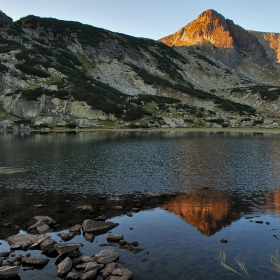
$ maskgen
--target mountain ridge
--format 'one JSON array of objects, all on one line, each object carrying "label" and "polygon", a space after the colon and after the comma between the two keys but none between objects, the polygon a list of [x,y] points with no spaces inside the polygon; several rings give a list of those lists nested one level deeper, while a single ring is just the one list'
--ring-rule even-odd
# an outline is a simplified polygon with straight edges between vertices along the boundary
[{"label": "mountain ridge", "polygon": [[[163,43],[149,39],[139,38],[71,21],[63,21],[51,18],[42,18],[34,16],[28,16],[12,23],[5,14],[0,30],[0,106],[8,113],[20,119],[28,119],[32,127],[78,126],[83,127],[105,126],[124,127],[181,127],[264,126],[277,127],[280,109],[277,100],[280,95],[280,72],[277,63],[267,56],[265,47],[261,45],[256,37],[217,13],[207,11],[199,17],[202,23],[206,17],[207,24],[203,30],[207,33],[208,39],[218,42],[216,46],[197,37],[202,43],[197,45],[171,47]],[[227,33],[225,45],[221,40]],[[196,27],[201,31],[201,23]],[[208,33],[209,25],[213,30]],[[216,28],[220,29],[216,35]]]}]

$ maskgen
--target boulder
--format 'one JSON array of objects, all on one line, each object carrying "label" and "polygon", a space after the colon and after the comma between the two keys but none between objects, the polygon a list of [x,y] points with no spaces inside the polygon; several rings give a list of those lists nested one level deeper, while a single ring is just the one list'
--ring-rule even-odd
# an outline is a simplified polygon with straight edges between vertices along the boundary
[{"label": "boulder", "polygon": [[119,267],[113,270],[111,274],[114,276],[121,276],[121,280],[131,280],[133,279],[133,275],[132,272],[127,269],[123,267],[119,266]]},{"label": "boulder", "polygon": [[82,244],[78,243],[59,243],[54,246],[54,247],[58,253],[60,255],[64,254],[69,253],[77,249],[82,246],[83,246]]},{"label": "boulder", "polygon": [[78,206],[75,210],[75,211],[82,212],[93,212],[93,209],[91,205],[85,205],[81,206]]},{"label": "boulder", "polygon": [[81,227],[82,226],[78,224],[74,226],[73,226],[69,229],[69,233],[70,232],[80,233]]},{"label": "boulder", "polygon": [[121,238],[122,240],[124,236],[121,234],[115,234],[109,233],[107,237],[107,240],[113,242],[117,242],[121,240]]},{"label": "boulder", "polygon": [[97,270],[93,270],[83,273],[81,279],[84,280],[91,280],[96,278],[97,274]]},{"label": "boulder", "polygon": [[68,232],[70,233],[64,233],[56,234],[64,241],[68,241],[72,239],[76,236],[76,233],[72,232]]},{"label": "boulder", "polygon": [[88,242],[93,242],[95,238],[95,235],[89,233],[85,233],[84,236],[85,240],[90,241]]},{"label": "boulder", "polygon": [[47,258],[36,258],[22,257],[22,262],[23,264],[34,265],[46,265],[49,261],[49,259]]},{"label": "boulder", "polygon": [[94,261],[91,257],[87,256],[83,256],[82,255],[81,260],[83,263],[93,262]]},{"label": "boulder", "polygon": [[40,248],[42,251],[47,252],[51,252],[55,251],[54,247],[57,243],[56,241],[50,238],[49,238],[45,240],[41,243]]},{"label": "boulder", "polygon": [[97,263],[106,264],[113,262],[119,259],[119,255],[118,251],[112,248],[108,248],[108,249],[103,250],[97,254],[96,253],[95,257],[94,257],[97,262]]},{"label": "boulder", "polygon": [[18,275],[20,271],[20,267],[18,266],[2,266],[4,267],[0,267],[0,279],[3,279],[12,278]]},{"label": "boulder", "polygon": [[85,220],[82,225],[82,226],[84,233],[90,233],[95,234],[95,235],[104,233],[115,227],[119,225],[118,223],[108,222],[101,221]]},{"label": "boulder", "polygon": [[38,233],[42,234],[47,232],[51,229],[50,228],[47,224],[43,224],[41,225],[36,228]]},{"label": "boulder", "polygon": [[57,274],[58,276],[62,276],[69,272],[70,271],[72,266],[72,262],[70,258],[68,257],[66,257],[62,262],[58,264],[57,269]]},{"label": "boulder", "polygon": [[50,238],[50,236],[46,234],[35,235],[27,234],[17,234],[19,235],[14,235],[7,238],[6,241],[11,245],[15,245],[20,246],[19,248],[23,249],[23,250],[28,248],[32,245],[37,246],[41,244],[45,239]]},{"label": "boulder", "polygon": [[68,280],[78,280],[79,278],[79,277],[76,273],[70,272],[66,275],[65,279]]},{"label": "boulder", "polygon": [[87,272],[93,270],[98,270],[104,267],[104,264],[98,264],[95,262],[91,262],[87,263],[87,265],[84,271],[85,272]]},{"label": "boulder", "polygon": [[117,267],[116,263],[113,262],[111,263],[106,264],[104,268],[100,271],[103,276],[106,277],[110,275],[114,269],[118,268]]}]

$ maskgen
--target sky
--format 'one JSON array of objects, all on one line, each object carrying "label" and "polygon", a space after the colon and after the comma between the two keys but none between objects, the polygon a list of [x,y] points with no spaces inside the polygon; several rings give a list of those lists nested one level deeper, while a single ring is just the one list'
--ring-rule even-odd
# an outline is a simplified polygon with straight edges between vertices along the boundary
[{"label": "sky", "polygon": [[213,9],[242,27],[249,30],[280,33],[280,0],[234,0],[230,1],[222,0],[23,0],[0,0],[0,10],[15,20],[31,14],[42,17],[50,17],[65,20],[76,21],[117,32],[139,37],[143,37],[157,40],[173,33],[197,18],[199,14],[208,9]]}]

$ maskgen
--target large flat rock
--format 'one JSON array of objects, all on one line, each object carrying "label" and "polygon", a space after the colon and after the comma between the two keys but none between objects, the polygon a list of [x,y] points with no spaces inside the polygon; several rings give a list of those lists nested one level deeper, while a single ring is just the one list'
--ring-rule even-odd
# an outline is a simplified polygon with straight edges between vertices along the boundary
[{"label": "large flat rock", "polygon": [[102,221],[84,220],[82,226],[84,233],[91,233],[96,235],[100,234],[105,233],[111,229],[119,225],[118,223],[115,223],[107,221],[108,222]]},{"label": "large flat rock", "polygon": [[66,254],[71,252],[77,249],[82,246],[83,246],[82,244],[78,243],[59,243],[54,246],[54,247],[60,256],[61,255]]},{"label": "large flat rock", "polygon": [[0,267],[0,279],[4,279],[11,278],[17,276],[20,270],[20,267],[18,266],[3,266],[5,267]]},{"label": "large flat rock", "polygon": [[23,249],[27,249],[29,247],[33,245],[39,245],[45,240],[51,237],[47,234],[32,235],[30,234],[17,234],[19,235],[14,235],[7,238],[6,241],[11,245],[15,245],[15,244],[19,246],[19,248]]}]

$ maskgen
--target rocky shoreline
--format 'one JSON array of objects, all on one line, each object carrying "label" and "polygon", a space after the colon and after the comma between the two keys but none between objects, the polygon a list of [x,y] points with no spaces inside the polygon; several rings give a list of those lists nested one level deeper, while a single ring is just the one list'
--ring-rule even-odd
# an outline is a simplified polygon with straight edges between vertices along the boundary
[{"label": "rocky shoreline", "polygon": [[[78,243],[65,242],[65,241],[69,241],[77,235],[80,235],[82,230],[85,241],[92,242],[96,235],[105,234],[111,229],[118,226],[118,223],[109,222],[103,217],[99,218],[95,221],[87,219],[81,225],[77,224],[70,228],[68,233],[61,234],[57,234],[64,242],[56,242],[50,235],[46,233],[57,227],[57,222],[48,216],[35,216],[34,219],[36,223],[29,227],[30,234],[19,234],[10,236],[6,240],[10,246],[10,251],[0,252],[0,279],[15,278],[19,273],[21,268],[25,270],[42,269],[47,265],[50,260],[49,258],[33,257],[28,252],[25,256],[16,254],[17,249],[32,252],[32,250],[40,250],[47,256],[56,257],[56,266],[57,276],[68,280],[83,279],[81,280],[94,279],[99,275],[103,275],[103,279],[112,280],[129,280],[133,279],[133,274],[119,263],[119,252],[115,249],[110,247],[97,253],[92,256],[85,256],[82,251],[84,244]],[[114,245],[116,243],[130,251],[136,250],[140,251],[144,249],[137,248],[138,242],[127,243],[122,234],[115,234],[109,233],[107,236],[108,244],[104,244],[104,246]],[[82,206],[82,209],[88,209],[88,206]]]}]

